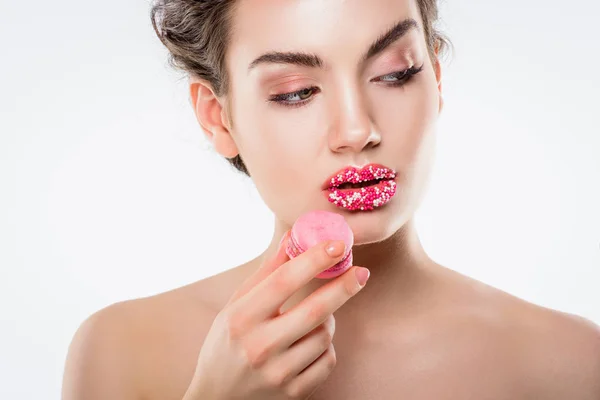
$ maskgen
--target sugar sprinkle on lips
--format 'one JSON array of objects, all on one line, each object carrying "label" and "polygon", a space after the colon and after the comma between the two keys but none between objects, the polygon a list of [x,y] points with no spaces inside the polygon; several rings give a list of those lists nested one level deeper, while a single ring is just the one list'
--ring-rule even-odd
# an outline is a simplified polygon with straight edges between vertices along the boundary
[{"label": "sugar sprinkle on lips", "polygon": [[325,188],[328,192],[328,200],[337,206],[351,211],[360,210],[371,210],[377,207],[380,207],[389,202],[396,192],[397,186],[395,181],[396,173],[392,170],[381,165],[374,164],[370,164],[360,168],[350,166],[338,172],[326,183]]}]

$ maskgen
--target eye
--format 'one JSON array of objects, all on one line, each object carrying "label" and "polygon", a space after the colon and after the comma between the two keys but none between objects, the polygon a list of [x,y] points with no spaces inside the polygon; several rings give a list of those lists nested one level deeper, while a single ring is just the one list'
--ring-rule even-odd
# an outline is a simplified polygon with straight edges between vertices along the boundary
[{"label": "eye", "polygon": [[395,87],[404,85],[406,83],[417,74],[422,71],[424,64],[417,68],[418,67],[414,67],[414,66],[404,70],[385,75],[376,79],[376,81],[380,81],[388,83],[389,86],[393,86]]},{"label": "eye", "polygon": [[308,102],[312,97],[312,95],[319,89],[316,87],[307,87],[295,92],[287,93],[276,95],[271,97],[268,101],[278,103],[290,107],[295,107],[300,106]]},{"label": "eye", "polygon": [[301,100],[305,100],[310,97],[314,89],[312,88],[306,88],[296,93],[300,99]]},{"label": "eye", "polygon": [[[406,76],[407,70],[403,71],[397,72],[391,74],[385,75],[379,78],[380,81],[390,82],[401,80]],[[385,79],[387,78],[392,78],[390,79]]]},{"label": "eye", "polygon": [[[317,86],[304,88],[298,91],[271,96],[267,101],[276,103],[286,107],[300,107],[310,102],[314,94],[320,90]],[[417,74],[423,70],[424,63],[419,67],[411,67],[407,69],[382,76],[373,81],[378,81],[385,82],[387,86],[394,87],[398,87],[402,86],[412,79]]]}]

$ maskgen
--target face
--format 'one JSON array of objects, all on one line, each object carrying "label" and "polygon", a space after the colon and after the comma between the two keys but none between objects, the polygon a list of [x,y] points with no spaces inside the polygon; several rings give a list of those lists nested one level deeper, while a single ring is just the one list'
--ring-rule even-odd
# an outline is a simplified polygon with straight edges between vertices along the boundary
[{"label": "face", "polygon": [[[238,0],[234,14],[233,31],[226,62],[230,77],[230,108],[224,107],[234,122],[233,126],[214,129],[211,135],[218,151],[227,157],[240,153],[262,198],[280,221],[289,226],[304,212],[316,209],[328,210],[344,215],[355,234],[355,244],[363,244],[384,240],[398,230],[414,213],[424,193],[434,152],[434,126],[442,106],[439,64],[429,58],[417,0]],[[375,202],[371,209],[362,211],[339,201],[332,203],[331,190],[324,190],[324,185],[335,173],[348,167],[361,167],[369,164],[379,164],[395,172],[393,196]],[[275,51],[282,53],[298,53],[306,55],[282,55],[261,56]],[[351,191],[341,190],[335,193],[348,197]],[[391,35],[375,45],[386,33]]]}]

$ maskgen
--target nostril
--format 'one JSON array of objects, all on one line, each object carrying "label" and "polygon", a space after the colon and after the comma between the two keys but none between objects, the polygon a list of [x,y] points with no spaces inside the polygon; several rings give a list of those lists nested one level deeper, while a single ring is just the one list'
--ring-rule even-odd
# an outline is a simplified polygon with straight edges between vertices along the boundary
[{"label": "nostril", "polygon": [[367,145],[368,148],[374,148],[378,146],[379,146],[380,142],[369,142]]}]

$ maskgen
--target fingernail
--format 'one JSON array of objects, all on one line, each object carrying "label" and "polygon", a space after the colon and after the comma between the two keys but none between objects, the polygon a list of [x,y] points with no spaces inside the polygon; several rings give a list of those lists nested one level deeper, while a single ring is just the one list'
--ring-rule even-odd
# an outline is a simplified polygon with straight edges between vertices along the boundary
[{"label": "fingernail", "polygon": [[361,267],[358,267],[355,272],[358,282],[361,287],[363,287],[369,278],[370,277],[370,273],[369,269]]},{"label": "fingernail", "polygon": [[342,241],[333,241],[328,244],[325,249],[328,255],[332,257],[338,257],[345,253],[345,243]]}]

